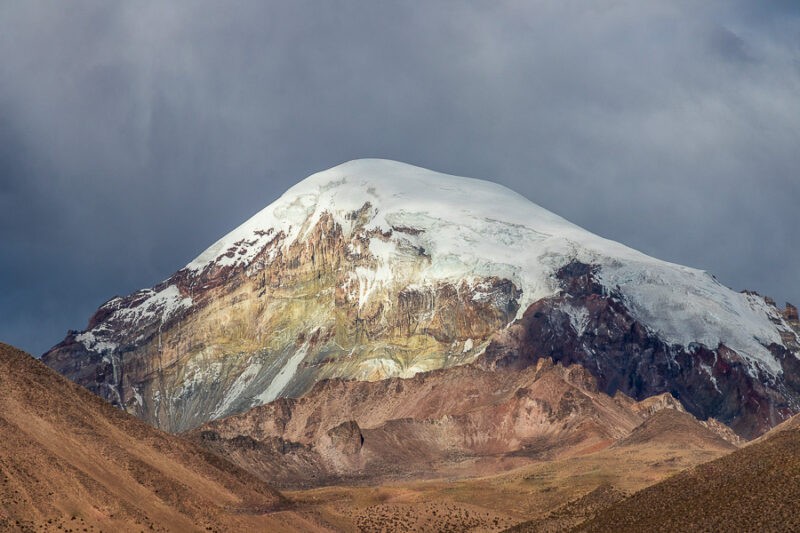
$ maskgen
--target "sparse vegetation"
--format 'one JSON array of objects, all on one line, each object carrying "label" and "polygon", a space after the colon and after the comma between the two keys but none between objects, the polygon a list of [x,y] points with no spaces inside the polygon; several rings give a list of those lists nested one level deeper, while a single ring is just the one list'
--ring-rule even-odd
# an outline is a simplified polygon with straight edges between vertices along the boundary
[{"label": "sparse vegetation", "polygon": [[595,519],[580,527],[580,531],[612,531],[616,532],[635,531],[796,531],[800,530],[800,430],[792,428],[768,436],[763,440],[714,461],[692,468],[638,493],[626,500],[601,512]]}]

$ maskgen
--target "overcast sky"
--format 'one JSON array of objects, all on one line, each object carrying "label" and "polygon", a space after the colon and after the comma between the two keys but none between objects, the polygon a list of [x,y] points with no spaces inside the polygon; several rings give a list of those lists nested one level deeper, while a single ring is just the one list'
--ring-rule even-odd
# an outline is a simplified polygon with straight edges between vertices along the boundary
[{"label": "overcast sky", "polygon": [[496,2],[377,1],[195,2],[103,2],[0,2],[0,338],[38,355],[62,339],[68,329],[83,329],[95,308],[110,297],[153,285],[183,266],[202,250],[307,175],[354,158],[379,157],[400,160],[444,172],[497,181],[587,229],[660,258],[708,270],[733,289],[752,288],[779,301],[800,301],[800,2],[713,0],[683,1],[603,0]]}]

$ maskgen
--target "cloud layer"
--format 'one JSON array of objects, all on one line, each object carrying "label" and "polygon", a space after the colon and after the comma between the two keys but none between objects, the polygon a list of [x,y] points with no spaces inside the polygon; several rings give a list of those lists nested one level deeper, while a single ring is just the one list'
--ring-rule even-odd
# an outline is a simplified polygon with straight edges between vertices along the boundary
[{"label": "cloud layer", "polygon": [[705,269],[735,289],[749,288],[800,304],[800,215],[800,10],[795,2],[703,1],[643,2],[639,1],[441,2],[292,2],[129,2],[6,2],[0,10],[0,339],[38,354],[62,339],[65,330],[83,328],[91,312],[109,297],[148,286],[170,275],[218,238],[308,174],[359,157],[386,157],[450,173],[496,180],[585,228],[661,258]]}]

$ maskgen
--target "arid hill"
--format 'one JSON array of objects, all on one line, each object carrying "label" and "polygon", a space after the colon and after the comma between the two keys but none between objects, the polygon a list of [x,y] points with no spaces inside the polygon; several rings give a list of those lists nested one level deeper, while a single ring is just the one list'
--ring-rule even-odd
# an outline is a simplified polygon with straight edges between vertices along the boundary
[{"label": "arid hill", "polygon": [[222,531],[241,530],[306,531],[322,528],[291,510],[288,500],[267,484],[224,460],[181,439],[155,429],[112,406],[64,378],[27,354],[0,342],[0,531]]},{"label": "arid hill", "polygon": [[721,458],[695,467],[635,494],[630,498],[608,508],[592,520],[579,527],[578,531],[665,531],[800,531],[800,419],[795,417],[770,432],[754,443]]},{"label": "arid hill", "polygon": [[[516,525],[516,531],[555,532],[568,530],[595,516],[598,512],[638,491],[685,469],[729,453],[736,448],[704,423],[679,410],[679,404],[668,396],[660,396],[634,404],[649,417],[626,437],[603,449],[580,447],[580,454],[566,442],[562,457],[555,453],[558,447],[549,450],[545,459],[537,459],[536,454],[511,454],[462,460],[460,469],[435,466],[427,473],[434,479],[399,478],[379,484],[323,487],[285,492],[300,506],[319,515],[342,531],[501,531]],[[487,389],[485,393],[488,397],[494,391]],[[498,417],[498,427],[505,421]],[[365,445],[369,437],[365,432]]]}]

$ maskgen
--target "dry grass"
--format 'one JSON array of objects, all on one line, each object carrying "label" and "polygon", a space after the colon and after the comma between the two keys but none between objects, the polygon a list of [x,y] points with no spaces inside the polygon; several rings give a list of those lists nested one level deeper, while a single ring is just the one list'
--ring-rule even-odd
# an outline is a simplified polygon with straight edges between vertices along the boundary
[{"label": "dry grass", "polygon": [[[338,531],[498,531],[517,525],[519,531],[559,531],[575,526],[625,496],[700,463],[717,458],[729,451],[727,447],[682,446],[676,435],[676,443],[663,442],[658,438],[656,443],[642,442],[561,460],[533,462],[502,472],[475,478],[394,482],[375,487],[334,486],[286,493],[300,508],[312,509],[329,524],[335,524]],[[479,471],[497,471],[497,465],[471,464],[468,469]]]},{"label": "dry grass", "polygon": [[257,530],[281,525],[278,530],[292,531],[294,522],[302,525],[301,530],[313,529],[312,525],[288,509],[289,501],[265,483],[228,462],[181,439],[159,431],[112,407],[83,389],[71,383],[28,355],[9,346],[0,344],[0,520],[0,531],[190,531]]},{"label": "dry grass", "polygon": [[793,428],[777,432],[755,443],[719,459],[693,468],[638,493],[629,499],[607,509],[579,529],[583,531],[764,531],[800,531],[800,430]]}]

